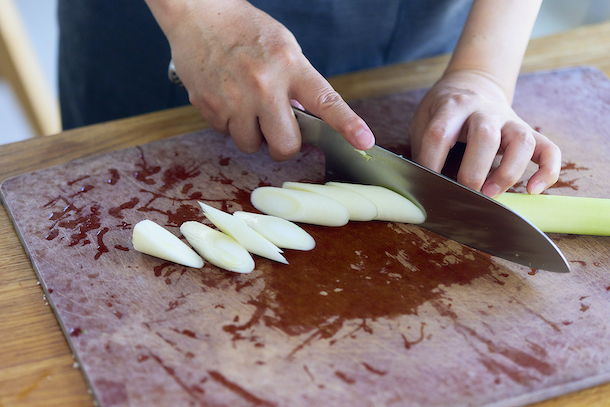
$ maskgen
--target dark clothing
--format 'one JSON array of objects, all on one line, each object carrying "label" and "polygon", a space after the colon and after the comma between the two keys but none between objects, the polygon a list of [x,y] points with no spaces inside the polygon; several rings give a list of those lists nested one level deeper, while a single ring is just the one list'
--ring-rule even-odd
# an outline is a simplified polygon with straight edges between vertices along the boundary
[{"label": "dark clothing", "polygon": [[[188,97],[185,90],[169,82],[167,78],[167,68],[170,57],[169,45],[143,0],[59,0],[58,13],[60,33],[59,56],[59,84],[63,125],[65,129],[116,119],[188,104]],[[454,48],[466,18],[472,0],[251,0],[253,5],[265,11],[282,23],[295,35],[305,55],[325,77],[362,69],[428,57],[449,52]]]}]

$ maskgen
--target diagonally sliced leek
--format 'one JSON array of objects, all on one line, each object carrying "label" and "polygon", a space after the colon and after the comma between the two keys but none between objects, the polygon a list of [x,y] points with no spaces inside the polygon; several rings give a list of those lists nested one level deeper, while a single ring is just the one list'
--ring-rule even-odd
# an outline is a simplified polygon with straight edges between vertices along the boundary
[{"label": "diagonally sliced leek", "polygon": [[133,229],[132,242],[135,250],[150,255],[190,267],[199,268],[203,267],[204,263],[200,256],[180,239],[161,226],[149,220],[144,220],[137,223]]},{"label": "diagonally sliced leek", "polygon": [[504,193],[495,198],[499,202],[522,216],[544,232],[551,233],[557,233],[610,236],[610,199],[577,197],[550,195],[534,195],[515,193]]},{"label": "diagonally sliced leek", "polygon": [[187,221],[181,225],[180,230],[190,244],[201,256],[214,265],[225,270],[241,273],[249,273],[253,271],[255,265],[251,255],[243,246],[230,236],[196,221]]},{"label": "diagonally sliced leek", "polygon": [[254,190],[251,195],[251,201],[255,208],[266,214],[275,216],[292,221],[325,226],[342,226],[348,223],[349,219],[349,214],[347,209],[339,202],[326,196],[311,192],[273,187],[261,187]]},{"label": "diagonally sliced leek", "polygon": [[282,186],[284,188],[307,191],[324,195],[337,201],[344,205],[347,209],[349,213],[349,221],[372,221],[377,215],[377,207],[372,201],[361,194],[349,189],[331,185],[326,185],[295,182],[284,182]]},{"label": "diagonally sliced leek", "polygon": [[426,218],[424,213],[413,202],[401,195],[384,187],[369,185],[356,184],[336,182],[327,182],[326,185],[333,185],[350,189],[370,199],[377,207],[377,212],[376,220],[416,224],[420,224],[424,222]]},{"label": "diagonally sliced leek", "polygon": [[306,251],[311,250],[315,247],[315,241],[311,235],[297,225],[287,220],[278,217],[241,211],[233,212],[233,215],[241,219],[250,227],[259,233],[280,248]]},{"label": "diagonally sliced leek", "polygon": [[288,264],[285,258],[279,253],[283,252],[271,242],[249,227],[240,219],[203,203],[199,202],[203,210],[206,217],[219,229],[232,237],[245,247],[249,252],[281,263]]}]

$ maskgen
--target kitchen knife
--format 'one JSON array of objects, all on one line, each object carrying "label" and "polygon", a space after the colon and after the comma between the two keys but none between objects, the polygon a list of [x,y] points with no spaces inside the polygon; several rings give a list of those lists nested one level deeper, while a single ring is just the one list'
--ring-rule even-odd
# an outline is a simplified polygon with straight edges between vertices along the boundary
[{"label": "kitchen knife", "polygon": [[353,147],[336,131],[321,119],[297,108],[293,108],[300,128],[303,142],[317,146],[324,152],[327,180],[376,185],[386,187],[408,198],[419,206],[426,213],[426,221],[420,226],[442,236],[487,253],[531,268],[559,272],[570,272],[570,267],[563,254],[545,234],[524,218],[496,201],[447,177],[376,145],[368,151],[362,151]]}]

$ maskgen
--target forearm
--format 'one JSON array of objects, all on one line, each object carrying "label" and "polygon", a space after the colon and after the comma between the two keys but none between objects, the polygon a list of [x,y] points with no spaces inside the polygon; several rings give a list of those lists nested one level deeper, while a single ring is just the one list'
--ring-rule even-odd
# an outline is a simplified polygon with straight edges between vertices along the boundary
[{"label": "forearm", "polygon": [[463,31],[446,72],[473,71],[485,76],[501,87],[509,102],[512,102],[515,84],[519,73],[523,58],[542,0],[475,0]]},{"label": "forearm", "polygon": [[251,5],[245,0],[145,0],[146,3],[165,35],[169,38],[173,37],[176,33],[185,30],[190,30],[197,32],[204,30],[211,31],[224,28],[229,29],[232,17],[245,13]]},{"label": "forearm", "polygon": [[181,20],[183,20],[183,16],[191,12],[192,1],[185,1],[159,0],[145,0],[145,2],[152,13],[155,19],[162,29],[166,36],[177,28]]}]

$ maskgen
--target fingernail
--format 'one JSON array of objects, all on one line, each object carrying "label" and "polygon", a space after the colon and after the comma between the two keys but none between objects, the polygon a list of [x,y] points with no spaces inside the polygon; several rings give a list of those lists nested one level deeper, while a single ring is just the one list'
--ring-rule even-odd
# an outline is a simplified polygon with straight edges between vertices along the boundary
[{"label": "fingernail", "polygon": [[483,194],[487,195],[489,197],[494,198],[500,194],[502,190],[497,184],[493,183],[489,183],[489,184],[484,185],[482,189]]},{"label": "fingernail", "polygon": [[366,128],[362,128],[357,131],[355,135],[355,139],[362,149],[370,149],[375,143],[375,139],[370,129]]},{"label": "fingernail", "polygon": [[535,182],[532,186],[529,193],[533,195],[536,195],[542,193],[545,189],[546,185],[544,182],[538,181],[539,182]]},{"label": "fingernail", "polygon": [[294,99],[290,99],[291,106],[293,106],[302,110],[305,110],[303,106],[296,100]]}]

